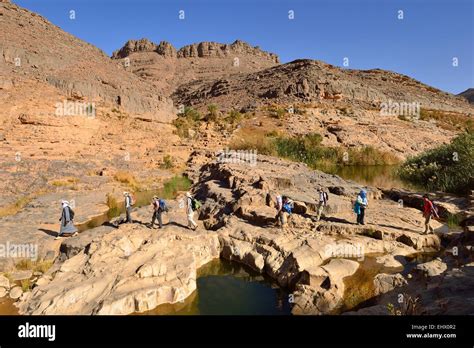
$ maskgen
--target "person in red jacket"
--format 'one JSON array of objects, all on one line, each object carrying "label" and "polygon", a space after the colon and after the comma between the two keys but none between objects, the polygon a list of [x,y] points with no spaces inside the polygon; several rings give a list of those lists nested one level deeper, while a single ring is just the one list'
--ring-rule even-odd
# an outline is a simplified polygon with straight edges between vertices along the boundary
[{"label": "person in red jacket", "polygon": [[437,218],[439,218],[439,217],[432,201],[429,200],[428,195],[425,194],[423,197],[423,215],[425,218],[425,227],[424,234],[431,233],[435,230],[431,227],[430,223],[433,216]]}]

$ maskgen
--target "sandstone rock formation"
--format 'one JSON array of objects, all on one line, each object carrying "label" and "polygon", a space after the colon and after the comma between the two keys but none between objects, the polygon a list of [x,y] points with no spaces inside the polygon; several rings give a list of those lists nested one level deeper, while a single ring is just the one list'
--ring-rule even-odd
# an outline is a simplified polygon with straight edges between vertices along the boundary
[{"label": "sandstone rock formation", "polygon": [[31,291],[20,307],[20,313],[37,314],[128,314],[150,310],[163,303],[174,303],[182,301],[196,290],[196,269],[219,256],[219,243],[216,235],[204,233],[191,234],[168,227],[165,235],[142,226],[123,226],[118,230],[112,231],[91,242],[79,253],[67,259],[60,267],[51,281],[46,281]]},{"label": "sandstone rock formation", "polygon": [[0,44],[0,58],[6,63],[1,65],[1,75],[7,77],[7,83],[15,85],[22,83],[26,80],[31,80],[50,85],[66,95],[83,98],[90,102],[103,102],[116,107],[121,107],[130,112],[159,114],[163,121],[170,120],[171,105],[165,96],[153,93],[149,85],[111,60],[99,49],[74,37],[55,26],[43,17],[12,4],[2,3],[0,9],[4,39]]},{"label": "sandstone rock formation", "polygon": [[167,95],[171,95],[179,85],[189,82],[221,78],[227,76],[256,71],[279,64],[278,58],[275,54],[266,52],[257,47],[253,47],[243,41],[237,40],[231,44],[224,44],[213,42],[202,42],[185,46],[177,50],[169,43],[165,41],[156,44],[146,39],[128,41],[122,48],[113,53],[112,58],[119,60],[124,64],[126,58],[129,65],[128,69],[145,80],[152,82],[158,90]]},{"label": "sandstone rock formation", "polygon": [[280,104],[284,103],[288,104],[300,102],[335,101],[340,100],[356,107],[367,109],[375,107],[379,108],[381,103],[396,102],[418,102],[424,109],[434,109],[458,111],[473,114],[473,110],[465,100],[423,84],[407,76],[379,69],[367,70],[354,70],[342,69],[320,61],[310,60],[298,60],[280,65],[256,72],[231,76],[225,79],[226,88],[216,93],[216,84],[222,83],[220,78],[213,81],[194,81],[180,86],[173,96],[176,103],[199,106],[213,103],[226,108],[240,109],[244,106],[256,101],[260,104],[271,103]]}]

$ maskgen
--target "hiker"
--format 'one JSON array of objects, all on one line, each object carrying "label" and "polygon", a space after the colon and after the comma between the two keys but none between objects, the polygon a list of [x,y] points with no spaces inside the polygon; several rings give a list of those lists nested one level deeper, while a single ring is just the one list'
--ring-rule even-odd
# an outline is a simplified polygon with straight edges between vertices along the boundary
[{"label": "hiker", "polygon": [[279,194],[277,194],[276,197],[276,205],[277,213],[275,218],[276,220],[277,225],[281,227],[283,224],[282,220],[283,218],[283,211],[282,213],[283,205],[282,196]]},{"label": "hiker", "polygon": [[158,228],[162,228],[163,225],[162,220],[162,212],[163,212],[160,206],[160,200],[157,196],[153,196],[152,203],[153,210],[153,214],[150,226],[150,228],[154,228],[155,218],[158,222]]},{"label": "hiker", "polygon": [[151,224],[151,228],[153,228],[155,220],[156,219],[158,220],[159,228],[163,228],[162,217],[162,213],[168,211],[168,208],[166,203],[163,199],[156,197],[158,196],[153,196],[152,202],[153,212],[154,210]]},{"label": "hiker", "polygon": [[58,239],[62,236],[66,234],[68,235],[72,234],[73,236],[78,234],[77,233],[77,229],[74,225],[73,221],[74,217],[74,212],[71,208],[68,201],[63,200],[61,201],[62,211],[61,217],[59,220],[61,223],[60,227],[60,231],[57,236],[56,239]]},{"label": "hiker", "polygon": [[358,195],[356,201],[354,205],[354,211],[357,215],[357,224],[365,225],[364,219],[365,217],[365,209],[366,209],[368,205],[367,194],[366,190],[362,189]]},{"label": "hiker", "polygon": [[124,192],[123,194],[125,198],[125,202],[126,218],[126,223],[132,223],[131,213],[132,207],[133,204],[131,195],[127,192]]},{"label": "hiker", "polygon": [[279,212],[279,217],[280,227],[282,227],[282,229],[287,222],[288,219],[286,215],[290,216],[294,207],[294,203],[289,197],[283,196],[282,199],[282,207]]},{"label": "hiker", "polygon": [[317,190],[318,196],[318,200],[317,217],[316,221],[320,221],[321,215],[324,209],[324,208],[327,204],[328,200],[328,196],[327,192],[324,191],[320,185]]},{"label": "hiker", "polygon": [[434,231],[430,224],[431,220],[432,217],[439,218],[439,216],[437,210],[432,201],[430,201],[428,195],[426,194],[424,195],[423,196],[423,215],[425,218],[425,227],[424,234],[433,233]]},{"label": "hiker", "polygon": [[194,212],[197,208],[195,201],[196,201],[188,191],[186,194],[187,199],[186,200],[187,204],[186,207],[188,224],[188,228],[193,229],[191,230],[196,230],[198,225],[197,224],[194,220]]}]

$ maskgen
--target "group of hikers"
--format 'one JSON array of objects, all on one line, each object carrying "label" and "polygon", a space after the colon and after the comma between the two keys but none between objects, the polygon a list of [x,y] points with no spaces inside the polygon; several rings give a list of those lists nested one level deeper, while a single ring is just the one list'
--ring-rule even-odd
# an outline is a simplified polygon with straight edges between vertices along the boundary
[{"label": "group of hikers", "polygon": [[[153,213],[150,225],[148,226],[153,229],[156,221],[158,222],[158,228],[163,228],[163,221],[162,214],[169,211],[168,205],[165,200],[155,195],[151,200],[151,204]],[[192,196],[190,192],[186,192],[185,196],[186,198],[186,204],[187,226],[189,229],[196,230],[198,225],[194,220],[194,213],[200,206],[200,202]],[[131,216],[132,207],[135,203],[133,198],[128,192],[124,192],[126,213],[126,223],[133,223]]]},{"label": "group of hikers", "polygon": [[[292,212],[294,207],[294,202],[288,197],[277,194],[276,201],[277,214],[275,218],[278,226],[283,228]],[[368,207],[367,191],[365,189],[361,189],[356,198],[353,204],[353,210],[356,215],[356,225],[365,225],[365,212]],[[436,207],[426,194],[423,197],[423,207],[422,212],[425,219],[425,227],[424,234],[433,233],[434,230],[430,223],[432,218],[439,218],[438,212]],[[317,205],[316,214],[316,221],[320,221],[322,213],[328,204],[329,197],[328,192],[323,189],[322,186],[318,186],[316,194]]]},{"label": "group of hikers", "polygon": [[[61,222],[60,231],[57,238],[65,236],[77,235],[78,231],[74,224],[74,213],[68,201],[61,201],[62,209],[60,221]],[[294,202],[290,197],[277,194],[276,199],[276,205],[277,213],[275,219],[277,225],[283,228],[294,210]],[[158,228],[163,228],[163,218],[162,214],[169,211],[167,204],[165,200],[155,195],[152,199],[151,203],[153,214],[149,227],[154,229],[155,221],[158,223]],[[423,213],[425,227],[424,234],[435,232],[430,223],[432,218],[439,218],[437,208],[427,195],[423,195]],[[358,194],[354,202],[353,209],[356,216],[356,223],[359,225],[365,225],[365,212],[368,207],[367,191],[363,188]],[[192,230],[196,230],[198,225],[194,220],[194,213],[200,208],[201,203],[188,192],[185,195],[185,207],[187,218],[187,227]],[[329,196],[328,192],[324,190],[322,186],[318,186],[316,194],[317,207],[316,212],[316,221],[320,221],[322,215],[325,209],[328,204]],[[125,223],[133,223],[131,216],[132,208],[135,203],[133,196],[128,192],[124,192]]]}]

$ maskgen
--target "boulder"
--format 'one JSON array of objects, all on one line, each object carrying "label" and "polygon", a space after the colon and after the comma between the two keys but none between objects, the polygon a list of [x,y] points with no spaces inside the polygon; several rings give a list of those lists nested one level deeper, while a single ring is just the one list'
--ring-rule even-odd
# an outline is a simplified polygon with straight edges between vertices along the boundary
[{"label": "boulder", "polygon": [[10,295],[9,293],[11,299],[15,299],[15,300],[20,298],[23,293],[23,292],[21,288],[22,287],[16,286],[12,288],[11,287],[10,293]]},{"label": "boulder", "polygon": [[3,275],[0,275],[0,287],[2,287],[8,289],[10,288],[10,282],[8,278]]},{"label": "boulder", "polygon": [[374,295],[376,296],[381,294],[386,293],[396,288],[396,287],[400,287],[407,284],[407,282],[404,278],[400,273],[394,274],[390,274],[382,273],[376,275],[374,279]]},{"label": "boulder", "polygon": [[18,270],[11,273],[10,276],[13,281],[17,281],[29,279],[32,277],[33,273],[33,271],[29,270]]},{"label": "boulder", "polygon": [[415,269],[421,272],[425,275],[429,277],[434,277],[439,275],[443,273],[447,270],[447,266],[444,262],[439,259],[435,259],[426,263],[418,264]]}]

